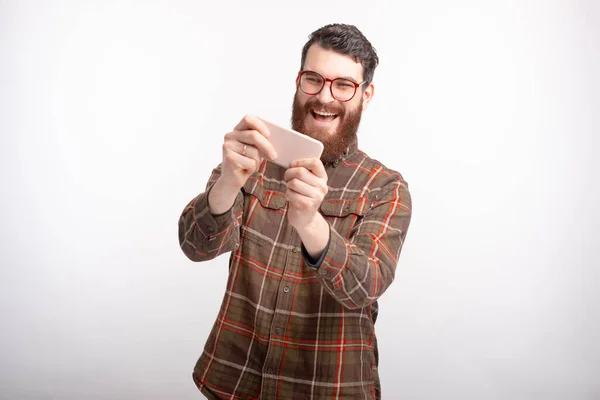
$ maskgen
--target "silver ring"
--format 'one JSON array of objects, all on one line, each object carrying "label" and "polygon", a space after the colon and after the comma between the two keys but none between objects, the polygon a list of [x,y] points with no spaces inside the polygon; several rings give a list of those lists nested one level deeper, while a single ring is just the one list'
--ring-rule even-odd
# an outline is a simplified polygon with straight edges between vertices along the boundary
[{"label": "silver ring", "polygon": [[248,145],[244,144],[242,153],[241,153],[244,157],[246,154],[246,152],[247,146]]}]

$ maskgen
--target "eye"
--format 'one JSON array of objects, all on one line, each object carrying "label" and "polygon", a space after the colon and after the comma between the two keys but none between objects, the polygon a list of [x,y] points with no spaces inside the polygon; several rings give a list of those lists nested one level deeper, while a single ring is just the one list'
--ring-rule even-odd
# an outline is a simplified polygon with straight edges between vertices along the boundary
[{"label": "eye", "polygon": [[336,80],[335,83],[336,88],[343,90],[354,89],[355,86],[354,85],[351,81],[345,80]]},{"label": "eye", "polygon": [[304,77],[307,82],[315,84],[320,84],[322,81],[321,77],[317,76],[319,75],[311,74],[306,74]]}]

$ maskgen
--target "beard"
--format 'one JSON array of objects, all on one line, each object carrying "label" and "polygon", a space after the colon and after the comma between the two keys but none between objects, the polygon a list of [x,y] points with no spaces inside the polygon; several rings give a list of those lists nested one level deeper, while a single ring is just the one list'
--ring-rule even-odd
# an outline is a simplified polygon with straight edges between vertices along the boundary
[{"label": "beard", "polygon": [[[322,142],[324,146],[321,161],[325,164],[339,159],[353,142],[357,140],[357,133],[363,111],[359,105],[356,110],[348,111],[340,104],[326,106],[320,103],[316,97],[309,98],[304,105],[301,105],[297,94],[297,92],[294,97],[291,121],[292,129]],[[336,119],[339,119],[338,125],[334,133],[328,133],[327,128],[311,127],[307,127],[305,122],[307,117],[311,113],[311,109],[315,109],[336,114]]]}]

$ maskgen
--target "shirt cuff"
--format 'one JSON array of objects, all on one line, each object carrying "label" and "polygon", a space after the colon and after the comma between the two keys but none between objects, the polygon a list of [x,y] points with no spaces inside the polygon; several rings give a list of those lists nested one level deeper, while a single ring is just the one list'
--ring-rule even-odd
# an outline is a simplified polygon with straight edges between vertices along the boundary
[{"label": "shirt cuff", "polygon": [[325,257],[328,251],[331,240],[331,234],[330,236],[327,243],[327,244],[322,253],[319,259],[315,261],[308,253],[303,244],[302,245],[301,247],[304,258],[307,265],[315,270],[319,268]]},{"label": "shirt cuff", "polygon": [[231,208],[225,212],[217,215],[212,214],[209,209],[208,200],[209,194],[215,184],[213,184],[205,193],[201,195],[195,205],[195,218],[199,228],[205,237],[209,238],[216,235],[225,230],[234,219],[233,210],[236,206],[240,206],[243,201],[243,196],[240,190],[239,193]]}]

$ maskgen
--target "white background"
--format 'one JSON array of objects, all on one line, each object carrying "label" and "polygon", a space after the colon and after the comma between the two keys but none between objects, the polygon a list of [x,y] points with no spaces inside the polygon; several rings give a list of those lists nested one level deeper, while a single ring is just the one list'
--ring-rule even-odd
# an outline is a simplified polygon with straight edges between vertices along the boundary
[{"label": "white background", "polygon": [[301,49],[310,32],[332,21],[356,24],[377,48],[381,63],[375,74],[376,94],[359,130],[359,146],[374,158],[401,172],[408,182],[414,203],[413,219],[393,284],[380,301],[381,311],[376,327],[381,351],[380,371],[385,399],[600,399],[599,193],[600,5],[595,1],[389,1],[222,2],[178,1],[4,1],[0,1],[0,164],[2,191],[0,198],[0,311],[1,315],[0,398],[13,399],[200,399],[190,375],[216,316],[226,282],[227,256],[195,265],[180,252],[176,223],[185,204],[202,191],[212,168],[220,162],[222,137],[248,112],[288,125]]}]

